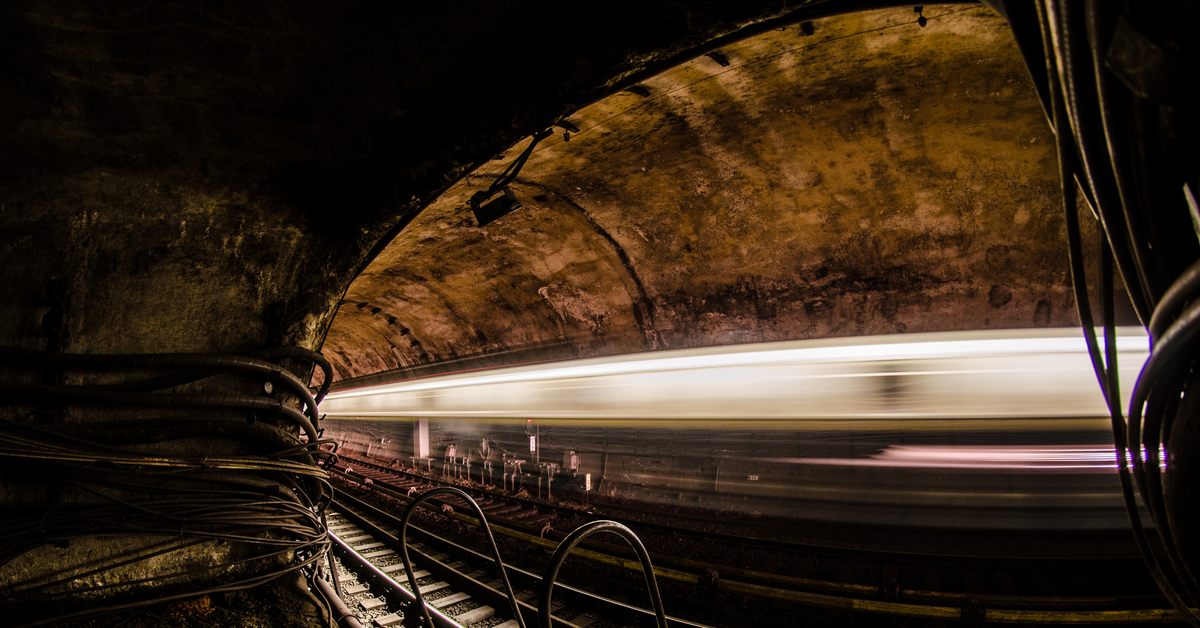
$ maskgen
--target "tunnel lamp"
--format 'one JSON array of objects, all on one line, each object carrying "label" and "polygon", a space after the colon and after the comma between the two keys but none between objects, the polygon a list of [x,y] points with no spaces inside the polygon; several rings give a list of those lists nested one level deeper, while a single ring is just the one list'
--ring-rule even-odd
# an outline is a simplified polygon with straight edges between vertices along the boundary
[{"label": "tunnel lamp", "polygon": [[501,217],[522,207],[509,187],[506,186],[501,190],[502,194],[483,204],[481,199],[472,198],[470,204],[472,210],[477,220],[479,227],[483,227]]}]

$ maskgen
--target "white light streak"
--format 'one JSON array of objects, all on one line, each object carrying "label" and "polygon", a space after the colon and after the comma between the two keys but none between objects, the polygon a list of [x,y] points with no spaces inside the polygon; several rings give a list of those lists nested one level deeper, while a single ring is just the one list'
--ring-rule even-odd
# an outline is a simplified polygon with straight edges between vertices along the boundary
[{"label": "white light streak", "polygon": [[[437,416],[466,418],[677,419],[912,419],[1097,417],[1107,415],[1080,330],[1074,328],[914,334],[774,343],[657,352],[456,374],[334,392],[322,404],[321,411],[333,417],[394,417]],[[1121,328],[1118,333],[1123,389],[1128,392],[1147,354],[1147,336],[1141,328]]]}]

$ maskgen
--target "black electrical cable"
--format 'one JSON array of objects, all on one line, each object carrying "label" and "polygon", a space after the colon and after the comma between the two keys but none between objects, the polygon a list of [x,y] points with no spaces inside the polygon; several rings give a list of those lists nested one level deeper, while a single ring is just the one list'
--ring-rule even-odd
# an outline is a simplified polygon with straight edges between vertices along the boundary
[{"label": "black electrical cable", "polygon": [[275,347],[253,353],[253,357],[257,357],[266,360],[272,360],[279,357],[286,357],[302,359],[313,363],[322,370],[324,376],[321,387],[314,400],[318,405],[328,393],[333,382],[334,375],[331,363],[321,353],[298,346],[287,346],[285,347]]},{"label": "black electrical cable", "polygon": [[44,582],[22,586],[18,584],[11,586],[5,590],[5,595],[13,595],[22,594],[83,579],[96,574],[112,569],[125,566],[200,544],[206,541],[206,539],[197,539],[175,545],[149,553],[113,563],[109,563],[91,570]]},{"label": "black electrical cable", "polygon": [[130,392],[153,392],[183,386],[219,375],[221,371],[202,369],[187,371],[163,375],[141,380],[111,384],[103,384],[88,387],[95,389]]},{"label": "black electrical cable", "polygon": [[1149,326],[1152,347],[1156,345],[1160,339],[1186,306],[1200,295],[1200,259],[1189,267],[1164,294],[1157,306]]},{"label": "black electrical cable", "polygon": [[1100,123],[1096,134],[1104,139],[1106,151],[1105,159],[1116,195],[1122,209],[1130,245],[1137,263],[1143,270],[1143,279],[1146,283],[1143,293],[1148,305],[1160,299],[1157,283],[1144,276],[1152,253],[1145,245],[1148,241],[1144,227],[1133,212],[1137,204],[1133,191],[1135,187],[1132,166],[1125,157],[1128,153],[1126,122],[1129,114],[1129,107],[1119,100],[1114,77],[1105,67],[1106,44],[1110,39],[1116,19],[1115,3],[1089,1],[1084,9],[1085,32],[1093,75],[1097,113]]},{"label": "black electrical cable", "polygon": [[1113,174],[1106,141],[1096,139],[1105,137],[1099,109],[1091,106],[1099,100],[1093,72],[1085,72],[1083,68],[1093,68],[1092,49],[1087,43],[1087,25],[1082,3],[1047,0],[1048,10],[1056,42],[1056,60],[1061,63],[1058,74],[1063,91],[1068,120],[1085,179],[1094,199],[1093,209],[1100,215],[1123,277],[1135,274],[1139,281],[1127,284],[1131,291],[1142,292],[1141,320],[1148,321],[1150,311],[1146,305],[1156,301],[1153,279],[1147,274],[1146,250],[1138,245],[1140,233],[1136,223],[1130,221],[1130,207],[1123,203]]},{"label": "black electrical cable", "polygon": [[48,386],[9,384],[0,386],[0,396],[5,397],[8,403],[70,403],[128,407],[186,408],[234,409],[269,412],[289,419],[303,430],[312,443],[319,439],[315,425],[309,416],[287,405],[281,400],[275,398],[215,393],[131,393],[72,386]]},{"label": "black electrical cable", "polygon": [[[328,568],[335,595],[340,595],[341,588],[337,571],[333,559],[332,554],[327,552],[326,556]],[[323,507],[320,514],[322,528],[328,536],[329,531],[326,512]]]},{"label": "black electrical cable", "polygon": [[[1107,400],[1107,381],[1095,332],[1095,325],[1091,310],[1084,264],[1077,205],[1074,151],[1063,134],[1056,132],[1056,150],[1058,158],[1064,209],[1064,217],[1067,233],[1069,265],[1077,310],[1088,351],[1098,381]],[[1057,129],[1065,128],[1065,110],[1059,90],[1052,84],[1050,95],[1053,126]],[[1047,69],[1051,77],[1055,76],[1055,68],[1051,66]]]},{"label": "black electrical cable", "polygon": [[1052,99],[1057,98],[1063,109],[1054,113],[1054,130],[1057,136],[1070,138],[1071,150],[1080,168],[1072,173],[1082,173],[1086,185],[1082,186],[1090,206],[1099,217],[1113,249],[1114,259],[1129,293],[1131,302],[1140,320],[1147,322],[1151,314],[1151,285],[1145,269],[1138,261],[1129,238],[1129,227],[1113,176],[1105,145],[1102,150],[1090,138],[1103,133],[1103,125],[1097,123],[1097,113],[1083,106],[1083,102],[1095,102],[1098,98],[1095,87],[1089,79],[1092,73],[1081,76],[1081,66],[1091,67],[1091,49],[1086,40],[1087,22],[1073,3],[1054,0],[1040,0],[1037,4]]},{"label": "black electrical cable", "polygon": [[[215,354],[126,354],[104,355],[61,354],[5,347],[0,347],[0,361],[20,365],[32,363],[44,370],[102,370],[109,371],[139,369],[165,369],[174,368],[197,369],[215,369],[241,372],[259,376],[272,383],[282,385],[302,401],[306,415],[314,427],[319,421],[317,404],[308,388],[294,376],[272,363],[250,357]],[[305,429],[311,441],[317,439],[316,429]]]},{"label": "black electrical cable", "polygon": [[[33,621],[12,626],[12,628],[28,628],[66,621],[82,619],[99,615],[140,608],[177,600],[192,598],[199,596],[247,589],[265,584],[277,578],[312,564],[321,554],[306,559],[300,564],[281,569],[274,570],[263,575],[250,577],[219,586],[205,588],[199,590],[104,606],[94,607],[83,610],[52,616],[45,616]],[[219,565],[212,569],[224,568],[227,566]]]},{"label": "black electrical cable", "polygon": [[[161,572],[136,580],[106,578],[107,585],[63,588],[63,575],[44,578],[8,592],[2,606],[18,619],[40,601],[64,599],[156,582],[175,582],[177,587],[196,577],[232,569],[258,573],[222,585],[131,603],[119,603],[37,620],[33,625],[134,608],[163,601],[255,586],[309,565],[325,554],[329,542],[322,514],[333,496],[323,468],[337,458],[319,438],[317,404],[309,390],[287,371],[265,360],[237,356],[182,354],[139,356],[82,356],[44,353],[0,347],[0,363],[22,369],[64,373],[100,373],[99,384],[63,386],[4,385],[0,390],[6,405],[48,405],[89,408],[85,416],[113,415],[125,408],[166,408],[179,416],[55,423],[3,420],[4,434],[0,438],[0,467],[20,471],[14,478],[44,478],[73,493],[68,503],[9,508],[0,524],[0,566],[38,547],[75,540],[138,536],[183,539],[183,543],[96,568],[70,573],[70,582],[212,541],[261,548],[225,564]],[[276,398],[205,392],[156,392],[224,374],[274,383],[303,404],[303,412]],[[183,457],[143,451],[138,443],[153,444],[156,451],[170,451],[158,445],[190,438],[214,436],[252,444],[264,454]],[[253,419],[267,414],[283,418],[303,431],[307,443],[288,429]],[[305,351],[286,350],[279,353],[320,363]],[[144,371],[179,370],[145,379]],[[239,420],[229,415],[239,413],[249,415]]]},{"label": "black electrical cable", "polygon": [[324,579],[314,578],[313,582],[318,590],[322,593],[331,608],[334,621],[339,628],[363,628],[354,612],[348,608],[339,596],[336,590]]},{"label": "black electrical cable", "polygon": [[[1104,358],[1100,352],[1086,287],[1087,279],[1083,269],[1081,239],[1075,200],[1075,172],[1078,165],[1077,146],[1067,134],[1078,135],[1079,128],[1070,128],[1066,95],[1071,85],[1058,63],[1061,48],[1069,44],[1063,16],[1048,2],[1038,2],[1038,7],[1050,86],[1049,93],[1059,161],[1067,228],[1070,265],[1080,320],[1097,379],[1110,409],[1120,484],[1135,541],[1146,565],[1156,583],[1178,611],[1194,626],[1200,626],[1189,606],[1180,597],[1151,550],[1134,494],[1134,481],[1128,464],[1133,457],[1136,476],[1140,452],[1140,440],[1135,440],[1136,449],[1130,450],[1125,420],[1122,415],[1113,319],[1112,280],[1114,257],[1124,276],[1132,300],[1142,320],[1151,320],[1144,303],[1144,286],[1127,275],[1127,266],[1122,266],[1120,243],[1125,232],[1124,215],[1118,222],[1105,210],[1113,205],[1111,199],[1098,193],[1090,205],[1101,218],[1104,229],[1101,233],[1101,283],[1105,340]],[[1145,494],[1149,487],[1139,479],[1139,489]],[[1109,236],[1115,230],[1121,237]]]},{"label": "black electrical cable", "polygon": [[[0,417],[0,426],[4,426],[11,438],[21,431],[56,442],[61,446],[75,445],[89,448],[94,451],[127,452],[115,444],[131,445],[159,443],[193,437],[239,438],[243,441],[274,447],[292,446],[264,456],[271,458],[295,457],[307,461],[307,456],[328,457],[328,453],[300,441],[294,434],[265,422],[248,423],[243,419],[212,417],[176,417],[171,419],[156,418],[106,423],[43,424],[21,423]],[[30,446],[37,447],[50,444],[46,439]]]},{"label": "black electrical cable", "polygon": [[[1167,420],[1178,405],[1179,394],[1190,365],[1200,348],[1200,301],[1195,301],[1183,312],[1159,339],[1139,378],[1132,395],[1129,428],[1130,437],[1139,439],[1149,455],[1150,465],[1139,450],[1133,452],[1135,471],[1144,479],[1140,487],[1154,500],[1152,514],[1164,536],[1164,545],[1169,560],[1187,592],[1194,600],[1200,598],[1200,588],[1183,565],[1183,561],[1166,517],[1165,505],[1161,499],[1161,482],[1158,478],[1158,452],[1162,433],[1170,428]],[[1195,625],[1200,625],[1200,616],[1195,613],[1183,613]],[[1146,425],[1141,423],[1146,416]]]},{"label": "black electrical cable", "polygon": [[546,129],[533,134],[530,143],[522,153],[501,172],[487,189],[476,192],[469,201],[470,206],[477,208],[490,197],[510,184],[518,175],[526,162],[532,154],[536,146],[540,141],[553,134],[553,129]]},{"label": "black electrical cable", "polygon": [[429,490],[416,497],[408,506],[401,523],[399,535],[403,561],[412,592],[415,598],[416,607],[421,609],[427,626],[434,626],[431,617],[422,597],[408,552],[407,539],[407,531],[411,519],[420,504],[439,494],[452,494],[466,501],[473,510],[489,542],[495,566],[505,587],[511,609],[520,628],[525,628],[525,623],[516,597],[510,582],[491,529],[481,508],[465,491],[454,487],[437,487]]},{"label": "black electrical cable", "polygon": [[317,574],[319,567],[315,564],[313,569],[306,573],[302,572],[302,576],[306,585],[306,592],[315,607],[322,613],[326,628],[337,628],[337,622],[335,619],[335,609],[333,604],[325,595],[315,582],[320,579]]}]

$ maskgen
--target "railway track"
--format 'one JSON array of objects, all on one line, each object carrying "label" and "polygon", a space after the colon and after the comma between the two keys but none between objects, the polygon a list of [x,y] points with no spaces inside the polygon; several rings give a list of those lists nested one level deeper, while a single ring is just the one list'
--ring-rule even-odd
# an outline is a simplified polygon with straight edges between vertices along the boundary
[{"label": "railway track", "polygon": [[[400,541],[395,531],[396,519],[359,501],[342,497],[327,513],[342,597],[365,626],[400,626],[416,611],[415,600],[401,556]],[[409,549],[415,582],[437,628],[469,627],[482,628],[520,628],[491,557],[418,527],[409,526]],[[554,628],[636,628],[652,614],[635,606],[560,584],[554,597],[552,620]],[[542,587],[542,576],[507,564],[505,568],[526,626],[538,626],[538,594]],[[710,628],[702,624],[667,617],[670,628]]]},{"label": "railway track", "polygon": [[[982,539],[978,534],[955,536],[946,532],[914,534],[912,530],[890,528],[884,536],[862,528],[821,526],[797,540],[796,529],[803,526],[804,522],[755,517],[733,518],[664,511],[661,506],[639,506],[596,499],[587,507],[529,497],[477,481],[464,482],[459,478],[423,470],[411,470],[356,457],[342,456],[344,468],[351,465],[361,478],[383,479],[399,486],[420,490],[437,486],[456,486],[467,489],[477,498],[506,502],[515,519],[527,518],[565,532],[599,516],[624,523],[636,529],[648,541],[658,534],[748,548],[759,547],[772,553],[789,547],[796,552],[818,550],[825,555],[877,556],[883,562],[893,555],[926,556],[935,562],[972,561],[985,556],[979,552],[986,548],[988,558],[1035,558],[1039,562],[1057,558],[1076,560],[1082,556],[1097,557],[1097,547],[1103,548],[1099,555],[1107,559],[1128,558],[1130,566],[1142,564],[1136,548],[1128,538],[1086,534],[1056,535],[1032,544],[1028,538],[1010,534],[1001,534]],[[835,541],[830,537],[837,537],[850,542]],[[864,537],[871,537],[869,544],[864,543]]]},{"label": "railway track", "polygon": [[[985,564],[964,558],[808,548],[744,538],[731,540],[720,535],[654,526],[642,527],[633,523],[651,552],[664,592],[672,590],[694,600],[697,588],[725,600],[724,604],[773,608],[783,614],[802,608],[840,620],[847,610],[891,614],[937,620],[966,620],[1040,625],[1062,623],[1103,625],[1172,621],[1174,617],[1147,578],[1144,582],[1130,581],[1143,569],[1136,562],[1039,560],[990,561]],[[476,496],[498,533],[542,550],[515,550],[504,558],[548,553],[562,537],[563,533],[596,517],[579,510],[518,501],[480,491]],[[347,463],[355,467],[353,478],[395,511],[404,508],[403,502],[440,483],[419,475],[396,475],[395,470],[358,460]],[[619,569],[631,566],[631,554],[626,548],[589,541],[583,545],[588,559]],[[473,521],[453,499],[438,505],[461,522]]]}]

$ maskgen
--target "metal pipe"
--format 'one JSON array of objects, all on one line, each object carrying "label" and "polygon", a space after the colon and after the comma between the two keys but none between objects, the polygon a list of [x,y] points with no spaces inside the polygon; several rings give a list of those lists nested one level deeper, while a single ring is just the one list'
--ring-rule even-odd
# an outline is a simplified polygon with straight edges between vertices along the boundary
[{"label": "metal pipe", "polygon": [[465,500],[475,512],[479,523],[484,530],[490,545],[495,565],[502,581],[514,616],[521,628],[526,628],[519,604],[514,593],[490,527],[482,510],[470,495],[460,489],[452,487],[438,487],[422,493],[409,504],[401,523],[400,532],[400,541],[403,560],[411,588],[417,604],[424,615],[427,626],[433,626],[428,609],[422,597],[408,552],[407,541],[407,531],[410,521],[418,505],[437,494],[453,494]]},{"label": "metal pipe", "polygon": [[561,567],[572,550],[585,538],[595,533],[604,531],[616,533],[624,538],[633,547],[640,561],[650,594],[658,628],[668,628],[665,612],[648,552],[635,533],[627,527],[614,521],[600,520],[582,525],[564,539],[552,557],[542,578],[542,588],[538,612],[541,628],[552,628],[551,599],[556,578]]}]

